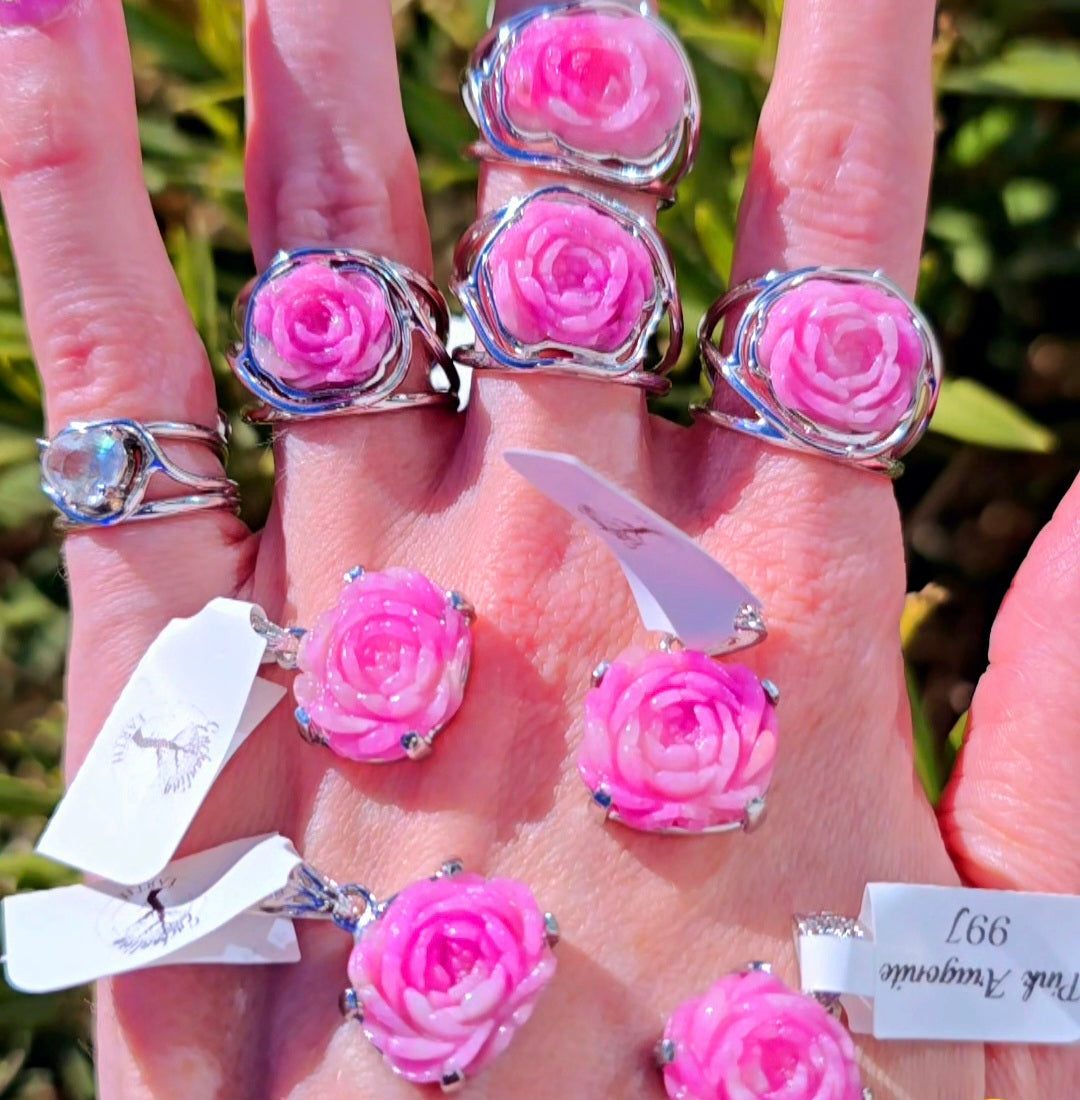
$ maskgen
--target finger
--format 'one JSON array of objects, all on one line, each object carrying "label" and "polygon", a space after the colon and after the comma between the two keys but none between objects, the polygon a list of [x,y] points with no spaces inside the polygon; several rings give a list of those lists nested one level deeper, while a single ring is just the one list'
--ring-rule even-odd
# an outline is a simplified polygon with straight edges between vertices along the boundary
[{"label": "finger", "polygon": [[1080,706],[1080,649],[1074,624],[1080,614],[1080,481],[1076,482],[1034,544],[1000,610],[991,637],[989,666],[974,696],[967,739],[942,806],[941,819],[944,834],[965,879],[978,887],[1080,893],[1080,853],[1075,842],[1080,820],[1074,789],[1080,770],[1080,741],[1076,736],[1076,715]]},{"label": "finger", "polygon": [[[144,420],[185,420],[213,426],[217,407],[208,364],[169,263],[142,179],[132,77],[120,0],[86,4],[21,0],[4,5],[0,29],[0,189],[17,261],[30,336],[44,384],[50,427],[55,431],[71,420],[118,416]],[[79,534],[68,541],[67,558],[75,615],[69,678],[72,694],[68,744],[72,762],[77,762],[137,654],[167,618],[189,612],[233,582],[237,556],[229,549],[244,529],[223,511]],[[169,449],[181,465],[200,473],[220,473],[220,464],[206,447]],[[102,638],[117,641],[102,652]]]},{"label": "finger", "polygon": [[[940,821],[946,842],[964,879],[975,887],[1077,894],[1080,890],[1080,857],[1075,840],[1080,824],[1075,788],[1080,769],[1080,743],[1076,736],[1076,716],[1080,707],[1080,650],[1074,625],[1080,615],[1080,483],[1078,479],[1032,547],[1002,605],[991,636],[989,664],[973,698],[966,742],[941,806]],[[991,1049],[987,1078],[995,1096],[1046,1096],[1074,1094],[1080,1077],[1080,1064],[1073,1053]]]},{"label": "finger", "polygon": [[931,53],[935,6],[932,0],[873,0],[853,6],[838,0],[791,0],[785,7],[775,78],[763,109],[741,215],[733,278],[737,282],[775,268],[790,269],[812,263],[882,268],[910,292],[914,292],[925,215],[933,148]]},{"label": "finger", "polygon": [[[764,600],[770,639],[748,659],[780,685],[785,752],[778,759],[775,788],[791,791],[819,772],[819,805],[845,805],[848,821],[884,820],[911,839],[900,862],[894,847],[867,840],[856,866],[841,867],[840,889],[858,898],[867,881],[955,882],[929,808],[916,799],[906,732],[907,719],[899,658],[898,623],[905,582],[899,519],[888,479],[779,449],[701,423],[691,443],[700,494],[716,521],[704,540]],[[762,113],[739,222],[732,281],[815,264],[883,269],[909,291],[914,290],[930,172],[933,131],[931,69],[934,0],[786,0],[774,81]],[[921,1086],[956,1074],[961,1060],[970,1074],[981,1072],[981,1053],[938,1048],[924,1055],[866,1041],[868,1084]],[[808,809],[784,803],[773,816],[773,827],[797,830]]]},{"label": "finger", "polygon": [[[497,452],[510,445],[555,449],[571,449],[592,465],[631,484],[639,482],[645,473],[648,446],[645,438],[646,406],[642,392],[633,386],[575,378],[479,371],[474,382],[474,407],[469,411],[471,432],[490,436],[489,445]],[[479,217],[543,186],[581,184],[578,180],[495,162],[482,163],[477,213]],[[654,222],[658,203],[651,195],[586,182],[585,189],[605,194]],[[534,7],[526,0],[497,0],[493,17],[496,24]],[[604,241],[581,241],[583,253],[593,248],[601,261],[605,250]]]},{"label": "finger", "polygon": [[[27,323],[44,382],[50,423],[55,429],[73,419],[115,414],[147,420],[187,419],[212,426],[217,405],[208,364],[168,260],[143,183],[130,63],[120,0],[88,4],[17,0],[4,5],[0,33],[0,96],[5,104],[0,129],[0,190],[18,264]],[[54,16],[41,27],[34,17]]]},{"label": "finger", "polygon": [[[249,129],[246,173],[250,224],[256,263],[263,268],[276,251],[313,245],[364,249],[430,274],[431,256],[417,169],[405,125],[397,74],[391,5],[381,0],[317,0],[300,6],[288,0],[246,0]],[[343,563],[373,562],[379,551],[372,539],[406,515],[419,511],[441,474],[460,425],[443,409],[395,412],[299,424],[280,434],[277,448],[279,506],[267,533],[272,546],[285,531],[306,533],[289,548],[292,576],[319,579],[320,591],[298,590],[299,598],[325,602],[332,594]]]}]

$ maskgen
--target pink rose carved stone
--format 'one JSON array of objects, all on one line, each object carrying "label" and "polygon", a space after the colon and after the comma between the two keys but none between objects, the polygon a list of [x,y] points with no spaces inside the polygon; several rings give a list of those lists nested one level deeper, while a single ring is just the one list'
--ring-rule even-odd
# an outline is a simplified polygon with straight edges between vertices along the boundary
[{"label": "pink rose carved stone", "polygon": [[487,261],[494,309],[502,325],[516,341],[531,348],[551,344],[606,353],[618,351],[632,340],[651,313],[656,292],[656,280],[652,258],[646,246],[614,217],[589,205],[542,199],[529,203],[516,221],[500,232],[492,245]]},{"label": "pink rose carved stone", "polygon": [[900,424],[913,405],[927,354],[908,305],[898,298],[874,286],[812,278],[784,294],[768,308],[758,347],[758,358],[770,378],[774,393],[785,406],[815,422],[848,434],[888,434]]},{"label": "pink rose carved stone", "polygon": [[396,334],[385,290],[374,278],[357,270],[331,266],[316,258],[308,258],[273,277],[255,291],[252,350],[260,369],[287,387],[306,392],[362,386],[377,380],[397,346]]},{"label": "pink rose carved stone", "polygon": [[585,153],[645,161],[664,151],[683,119],[687,94],[687,63],[657,24],[648,18],[591,12],[575,12],[536,19],[525,26],[507,54],[503,76],[503,108],[512,128],[525,135],[554,138],[565,146]]},{"label": "pink rose carved stone", "polygon": [[777,749],[777,721],[775,708],[758,677],[744,666],[719,663],[703,652],[691,650],[657,651],[628,650],[609,666],[600,684],[588,693],[585,703],[585,731],[578,762],[580,775],[595,797],[599,791],[621,823],[645,831],[683,830],[693,832],[741,824],[751,802],[764,796],[773,775]]},{"label": "pink rose carved stone", "polygon": [[349,976],[363,1016],[363,1031],[397,1073],[414,1083],[434,1083],[477,1072],[507,1048],[517,1030],[529,1019],[541,994],[554,975],[556,965],[547,919],[526,885],[510,880],[462,874],[414,883],[397,895],[380,918],[362,932],[349,961]]},{"label": "pink rose carved stone", "polygon": [[842,1025],[813,999],[789,988],[768,972],[753,970],[721,978],[704,996],[685,1002],[675,1011],[663,1033],[673,1059],[663,1067],[665,1089],[671,1100],[862,1100],[863,1095],[852,1038]]},{"label": "pink rose carved stone", "polygon": [[468,615],[456,606],[454,600],[421,573],[403,568],[361,573],[345,587],[334,607],[323,613],[301,640],[297,661],[300,673],[294,684],[300,724],[342,757],[365,762],[389,762],[410,755],[405,743],[414,736],[428,743],[454,717],[462,702],[471,659],[471,635]]}]

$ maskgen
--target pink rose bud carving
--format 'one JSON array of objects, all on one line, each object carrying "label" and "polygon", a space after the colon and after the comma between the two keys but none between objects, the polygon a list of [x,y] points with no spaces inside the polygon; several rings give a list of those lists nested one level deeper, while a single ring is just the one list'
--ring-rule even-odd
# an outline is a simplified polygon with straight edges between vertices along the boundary
[{"label": "pink rose bud carving", "polygon": [[307,393],[368,385],[379,380],[399,343],[385,289],[371,276],[348,267],[332,266],[316,256],[300,260],[258,288],[252,306],[252,353],[260,369],[287,387]]},{"label": "pink rose bud carving", "polygon": [[503,76],[503,108],[510,125],[521,134],[554,138],[572,150],[647,162],[665,150],[678,136],[686,106],[688,88],[687,63],[674,44],[654,21],[644,17],[579,11],[536,19],[525,26],[507,54]]},{"label": "pink rose bud carving", "polygon": [[777,721],[774,703],[760,679],[744,666],[720,663],[698,650],[649,651],[629,650],[608,666],[600,683],[586,695],[584,737],[579,756],[579,773],[596,800],[626,825],[639,830],[700,832],[745,824],[752,804],[762,799],[772,779],[777,751]]},{"label": "pink rose bud carving", "polygon": [[573,349],[615,353],[634,339],[652,311],[657,292],[653,261],[646,246],[612,215],[585,204],[541,199],[528,203],[518,219],[496,236],[487,261],[493,304],[500,324],[516,341],[531,348],[554,344]]},{"label": "pink rose bud carving", "polygon": [[787,407],[814,422],[846,433],[886,435],[899,426],[913,406],[926,358],[925,346],[906,303],[881,289],[868,285],[812,278],[784,294],[768,308],[758,348],[758,359],[768,373],[775,396]]},{"label": "pink rose bud carving", "polygon": [[765,970],[751,970],[722,978],[703,996],[683,1003],[669,1020],[658,1052],[662,1064],[665,1089],[671,1100],[862,1100],[863,1094],[852,1038],[842,1025],[812,998],[791,989]]},{"label": "pink rose bud carving", "polygon": [[529,1019],[540,996],[554,975],[556,963],[551,944],[556,937],[554,921],[540,910],[530,890],[521,882],[461,874],[414,883],[397,895],[380,918],[363,931],[350,957],[349,974],[365,1033],[395,1072],[414,1083],[455,1083],[481,1069],[507,1048],[519,1028]]},{"label": "pink rose bud carving", "polygon": [[461,707],[471,659],[470,609],[460,597],[443,591],[421,573],[401,568],[382,572],[357,572],[332,608],[321,615],[300,642],[294,693],[299,706],[297,718],[308,737],[325,742],[336,754],[359,762],[385,762],[423,755],[432,740]]}]

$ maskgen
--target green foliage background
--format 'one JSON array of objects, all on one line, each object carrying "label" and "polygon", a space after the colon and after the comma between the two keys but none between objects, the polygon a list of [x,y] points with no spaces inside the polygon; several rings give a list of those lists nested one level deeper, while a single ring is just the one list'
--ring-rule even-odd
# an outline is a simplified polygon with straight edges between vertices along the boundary
[{"label": "green foliage background", "polygon": [[[1080,446],[1080,257],[1075,199],[1080,192],[1080,0],[945,0],[937,50],[940,138],[920,298],[942,335],[951,375],[933,428],[899,486],[909,547],[912,599],[905,625],[915,715],[918,767],[931,798],[941,789],[962,731],[962,716],[985,658],[988,625],[1016,565],[1076,470]],[[126,6],[136,68],[146,177],[180,281],[217,370],[223,407],[235,412],[243,398],[224,365],[231,299],[251,272],[243,200],[243,84],[239,0],[134,0]],[[63,712],[60,700],[67,622],[57,537],[37,484],[35,436],[40,428],[40,396],[20,314],[13,265],[0,227],[0,892],[46,887],[68,880],[68,873],[33,856],[32,845],[58,795]],[[776,48],[782,0],[670,0],[662,7],[692,52],[704,99],[704,135],[699,163],[661,224],[676,253],[689,327],[723,287],[731,261],[734,220]],[[456,93],[464,58],[483,28],[485,0],[405,0],[396,12],[404,102],[421,169],[440,273],[445,276],[453,241],[472,217],[475,167],[459,155],[473,133]],[[0,1099],[87,1100],[94,1095],[86,993],[27,999],[0,985]],[[271,469],[251,430],[238,423],[232,472],[242,483],[247,518],[257,524],[268,504]],[[679,417],[700,384],[690,347],[664,411]]]}]

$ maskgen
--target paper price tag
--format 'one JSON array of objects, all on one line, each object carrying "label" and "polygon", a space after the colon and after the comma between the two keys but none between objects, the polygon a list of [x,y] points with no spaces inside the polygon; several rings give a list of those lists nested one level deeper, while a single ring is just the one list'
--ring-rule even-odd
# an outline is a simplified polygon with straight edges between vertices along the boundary
[{"label": "paper price tag", "polygon": [[840,993],[853,1030],[873,1033],[876,1038],[984,1042],[1062,1044],[1080,1043],[1080,897],[898,884],[871,884],[866,889],[860,921],[868,934],[865,940],[812,936],[799,940],[803,990]]},{"label": "paper price tag", "polygon": [[274,835],[236,841],[169,864],[158,876],[132,887],[104,882],[10,896],[2,901],[5,949],[5,975],[10,985],[25,992],[40,993],[74,987],[102,978],[157,966],[200,963],[233,964],[292,963],[301,958],[291,920],[248,910],[285,887],[300,858],[286,838]]},{"label": "paper price tag", "polygon": [[251,603],[218,598],[192,618],[170,622],[152,644],[129,680],[36,848],[43,855],[114,882],[131,885],[152,878],[169,862],[222,768],[285,694],[280,686],[255,678],[265,651],[265,642],[250,625]]},{"label": "paper price tag", "polygon": [[646,628],[675,636],[687,646],[713,653],[728,647],[738,632],[735,624],[743,609],[749,606],[760,613],[761,603],[747,588],[674,525],[633,498],[571,455],[525,450],[509,450],[504,453],[506,461],[540,491],[594,531],[615,555],[630,585]]}]

